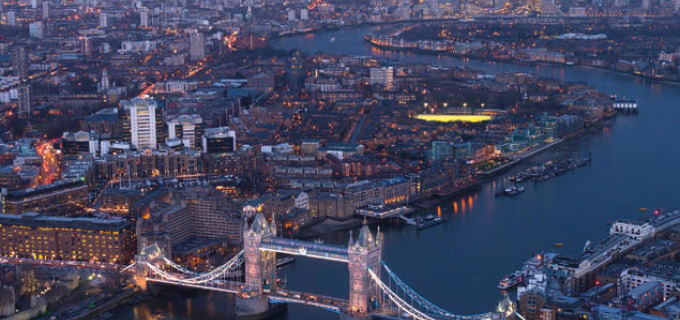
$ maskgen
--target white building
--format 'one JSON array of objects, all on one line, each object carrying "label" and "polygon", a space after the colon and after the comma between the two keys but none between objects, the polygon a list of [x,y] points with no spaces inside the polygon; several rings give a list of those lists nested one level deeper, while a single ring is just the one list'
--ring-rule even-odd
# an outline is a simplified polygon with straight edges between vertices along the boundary
[{"label": "white building", "polygon": [[140,13],[140,26],[142,27],[146,27],[150,26],[150,13],[148,9],[146,8],[140,8],[139,15]]},{"label": "white building", "polygon": [[148,98],[135,98],[131,100],[125,100],[121,102],[121,106],[129,114],[129,123],[131,143],[138,149],[146,147],[153,149],[155,149],[157,145],[156,116],[157,103],[152,99]]},{"label": "white building", "polygon": [[309,13],[308,9],[304,8],[300,10],[300,20],[304,21],[309,19]]},{"label": "white building", "polygon": [[41,22],[34,22],[29,24],[29,33],[30,37],[39,38],[43,38],[43,34],[44,32],[43,27],[43,23]]},{"label": "white building", "polygon": [[105,12],[101,12],[99,18],[99,24],[100,28],[108,28],[108,14]]},{"label": "white building", "polygon": [[664,212],[655,209],[654,217],[646,221],[640,221],[621,219],[612,224],[610,231],[610,235],[625,235],[633,239],[640,241],[653,237],[656,233],[661,232],[675,225],[680,224],[680,211],[676,210]]},{"label": "white building", "polygon": [[7,20],[7,24],[10,26],[17,26],[17,21],[16,12],[14,11],[8,11],[6,15]]},{"label": "white building", "polygon": [[190,57],[192,61],[201,60],[205,58],[205,40],[204,35],[196,30],[190,34]]},{"label": "white building", "polygon": [[393,67],[372,67],[370,70],[370,78],[369,82],[371,86],[377,84],[382,86],[386,89],[391,89],[393,85],[394,72]]},{"label": "white building", "polygon": [[287,13],[287,17],[288,21],[296,21],[296,13],[295,9],[289,9]]},{"label": "white building", "polygon": [[120,53],[141,52],[148,52],[156,49],[156,42],[145,40],[147,41],[123,41],[121,44],[121,48],[119,51]]},{"label": "white building", "polygon": [[203,124],[201,116],[196,114],[185,115],[169,116],[167,120],[168,132],[168,139],[176,139],[180,140],[185,148],[195,149],[197,146],[196,139],[201,136],[199,135]]},{"label": "white building", "polygon": [[110,87],[110,80],[109,78],[107,69],[103,69],[102,72],[101,80],[100,89],[102,92],[106,92]]},{"label": "white building", "polygon": [[42,4],[42,14],[43,20],[48,20],[49,18],[49,2],[45,1]]}]

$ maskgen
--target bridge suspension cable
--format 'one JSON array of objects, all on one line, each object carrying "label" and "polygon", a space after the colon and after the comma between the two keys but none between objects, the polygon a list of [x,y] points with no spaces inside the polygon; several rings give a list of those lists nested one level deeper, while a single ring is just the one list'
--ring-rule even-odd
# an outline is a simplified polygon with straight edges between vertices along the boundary
[{"label": "bridge suspension cable", "polygon": [[199,274],[195,272],[179,265],[175,263],[170,259],[166,258],[168,257],[163,256],[163,259],[166,264],[178,271],[185,274]]},{"label": "bridge suspension cable", "polygon": [[[156,266],[151,263],[147,263],[147,266],[156,274],[168,280],[191,284],[203,284],[224,276],[235,266],[240,266],[243,262],[243,251],[241,251],[226,263],[206,273],[196,273],[192,271],[188,274],[197,275],[188,279],[180,276],[186,274],[180,270],[180,274],[176,275],[165,271]],[[176,267],[170,265],[174,268]]]},{"label": "bridge suspension cable", "polygon": [[[416,319],[445,319],[468,320],[473,320],[494,319],[495,313],[488,313],[473,315],[458,315],[445,310],[431,302],[419,294],[402,280],[388,267],[384,261],[381,261],[382,266],[388,276],[389,283],[390,285],[386,285],[373,271],[369,269],[371,276],[376,284],[390,300],[400,309]],[[394,290],[391,286],[392,282],[395,285]],[[398,294],[403,292],[403,298]]]},{"label": "bridge suspension cable", "polygon": [[434,320],[436,319],[422,312],[415,308],[405,301],[382,281],[379,277],[373,270],[369,269],[368,271],[370,276],[383,293],[395,304],[396,304],[399,309],[415,319],[422,320]]}]

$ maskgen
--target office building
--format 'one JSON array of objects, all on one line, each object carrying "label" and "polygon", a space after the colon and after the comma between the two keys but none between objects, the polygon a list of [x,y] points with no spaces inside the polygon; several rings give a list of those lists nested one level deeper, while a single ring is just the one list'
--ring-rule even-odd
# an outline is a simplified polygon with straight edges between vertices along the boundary
[{"label": "office building", "polygon": [[145,148],[155,149],[159,141],[159,132],[163,132],[162,114],[156,102],[150,98],[135,98],[131,100],[125,100],[121,102],[121,109],[119,113],[123,112],[123,117],[121,117],[128,141],[138,149]]},{"label": "office building", "polygon": [[168,116],[167,124],[168,128],[168,140],[177,139],[181,141],[185,148],[196,149],[197,147],[202,145],[202,137],[204,129],[203,121],[200,115],[194,114],[189,115],[180,115]]},{"label": "office building", "polygon": [[202,139],[202,147],[204,153],[230,153],[236,151],[236,136],[235,131],[231,130],[227,127],[221,127],[215,128],[205,129]]}]

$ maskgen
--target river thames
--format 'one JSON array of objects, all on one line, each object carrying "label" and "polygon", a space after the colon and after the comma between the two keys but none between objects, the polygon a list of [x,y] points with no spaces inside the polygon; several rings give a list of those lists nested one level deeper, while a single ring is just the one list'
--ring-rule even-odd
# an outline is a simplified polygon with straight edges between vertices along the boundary
[{"label": "river thames", "polygon": [[[415,63],[448,66],[467,66],[493,73],[509,71],[526,71],[566,81],[583,81],[608,94],[618,94],[638,101],[641,113],[636,116],[621,116],[606,124],[599,132],[573,143],[569,148],[582,155],[592,153],[592,164],[565,174],[540,184],[526,183],[527,191],[515,197],[494,197],[494,190],[506,183],[503,177],[484,185],[478,191],[454,200],[443,201],[429,209],[449,218],[449,222],[418,232],[409,227],[384,229],[385,240],[383,258],[393,271],[420,293],[445,309],[458,313],[479,313],[493,309],[500,297],[496,287],[500,278],[516,269],[533,254],[544,250],[570,254],[580,252],[587,240],[598,240],[608,233],[607,223],[620,218],[634,218],[641,215],[640,207],[677,207],[680,149],[680,86],[654,83],[635,77],[601,69],[553,66],[527,67],[504,63],[485,62],[441,56],[388,52],[371,48],[362,38],[377,27],[359,27],[277,39],[271,44],[278,49],[297,49],[307,54],[318,52],[372,56],[394,59],[397,64]],[[112,312],[117,319],[227,319],[229,311],[227,295],[213,293],[195,293],[188,295],[174,291],[137,304],[116,309]],[[347,265],[301,258],[279,270],[279,276],[287,280],[289,289],[339,297],[348,297]],[[285,319],[336,319],[337,315],[322,310],[291,305]],[[325,242],[346,243],[348,234],[344,232],[323,237]],[[565,245],[558,249],[553,246],[558,241]]]}]

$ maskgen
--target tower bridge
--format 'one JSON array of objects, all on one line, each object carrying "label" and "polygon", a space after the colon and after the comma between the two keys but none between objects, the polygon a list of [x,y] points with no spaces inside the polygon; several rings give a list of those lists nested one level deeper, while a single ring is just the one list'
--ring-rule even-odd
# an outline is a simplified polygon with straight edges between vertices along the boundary
[{"label": "tower bridge", "polygon": [[[145,291],[148,283],[157,283],[237,294],[237,312],[240,306],[250,314],[266,313],[271,302],[303,304],[323,308],[340,314],[347,319],[369,319],[374,315],[423,320],[456,319],[506,319],[515,313],[514,305],[507,299],[501,303],[497,311],[474,315],[460,315],[442,309],[419,294],[398,277],[381,259],[383,243],[379,231],[374,235],[365,224],[356,239],[351,235],[347,247],[277,237],[274,220],[270,223],[260,212],[251,225],[246,225],[243,235],[243,250],[226,263],[208,272],[199,273],[186,269],[164,256],[157,244],[145,248],[136,256],[135,263],[127,268],[133,270],[135,284]],[[278,286],[276,253],[282,253],[338,262],[347,264],[349,271],[349,298],[345,299],[287,290]]]}]

